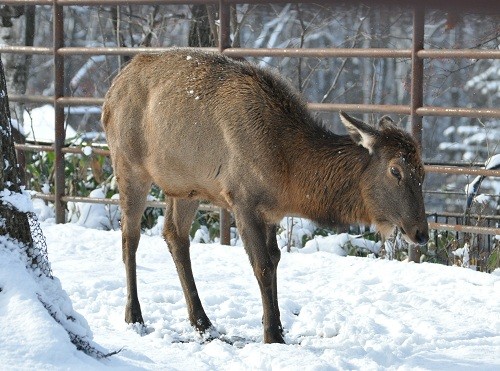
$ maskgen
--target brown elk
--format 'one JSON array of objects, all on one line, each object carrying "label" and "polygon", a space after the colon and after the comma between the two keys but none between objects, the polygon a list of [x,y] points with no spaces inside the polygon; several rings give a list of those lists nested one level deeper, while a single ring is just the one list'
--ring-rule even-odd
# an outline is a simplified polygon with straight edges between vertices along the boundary
[{"label": "brown elk", "polygon": [[418,147],[410,135],[392,125],[390,119],[383,118],[378,130],[341,112],[340,117],[350,135],[337,135],[325,129],[308,111],[304,102],[290,85],[274,73],[247,62],[236,61],[220,54],[180,48],[160,54],[144,54],[136,56],[117,77],[106,96],[102,117],[120,193],[122,212],[122,245],[128,292],[125,319],[128,323],[143,322],[137,291],[136,272],[136,256],[140,235],[140,223],[147,195],[153,182],[164,190],[167,204],[163,234],[174,260],[186,300],[191,324],[201,333],[211,333],[214,329],[201,304],[191,268],[189,230],[201,199],[232,211],[261,292],[263,307],[264,343],[284,342],[278,304],[276,271],[280,256],[274,225],[286,215],[302,216],[324,225],[343,225],[357,222],[376,226],[385,237],[398,226],[411,242],[422,244],[428,241],[428,231],[422,194],[424,172]]}]

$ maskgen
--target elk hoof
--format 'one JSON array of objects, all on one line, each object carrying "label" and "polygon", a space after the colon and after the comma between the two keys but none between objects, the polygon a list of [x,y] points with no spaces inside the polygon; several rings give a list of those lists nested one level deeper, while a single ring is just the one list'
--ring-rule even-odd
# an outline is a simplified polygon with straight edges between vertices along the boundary
[{"label": "elk hoof", "polygon": [[282,335],[279,333],[275,334],[265,334],[264,337],[264,343],[278,343],[285,344],[285,342]]},{"label": "elk hoof", "polygon": [[127,305],[125,311],[125,322],[129,324],[139,323],[140,324],[144,324],[144,322],[141,311],[140,306],[137,306]]},{"label": "elk hoof", "polygon": [[210,342],[213,340],[218,339],[221,337],[220,333],[216,330],[214,326],[211,325],[209,328],[202,332],[198,331],[199,335],[200,335],[204,342]]},{"label": "elk hoof", "polygon": [[192,325],[199,334],[204,338],[212,332],[217,332],[211,322],[206,315],[204,315],[199,317],[199,318],[195,320],[191,320]]}]

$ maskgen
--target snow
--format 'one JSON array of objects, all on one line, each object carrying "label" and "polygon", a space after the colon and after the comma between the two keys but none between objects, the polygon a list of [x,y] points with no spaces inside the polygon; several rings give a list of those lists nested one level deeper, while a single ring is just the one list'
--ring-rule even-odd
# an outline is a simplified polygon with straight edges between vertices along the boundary
[{"label": "snow", "polygon": [[5,204],[12,206],[16,209],[22,212],[33,212],[33,207],[30,196],[27,192],[23,191],[22,193],[12,192],[7,189],[2,190],[4,191],[0,191],[0,203]]},{"label": "snow", "polygon": [[498,60],[494,60],[489,68],[480,74],[475,76],[471,79],[465,84],[465,90],[476,90],[481,92],[481,94],[493,96],[500,97],[500,79],[497,77],[500,77],[500,63]]},{"label": "snow", "polygon": [[413,369],[498,370],[500,366],[500,275],[481,273],[468,269],[431,264],[417,264],[375,259],[340,256],[325,250],[283,253],[279,268],[278,283],[281,315],[287,344],[262,344],[261,303],[259,290],[243,247],[193,243],[191,250],[194,271],[201,299],[217,330],[230,339],[245,339],[233,345],[218,339],[204,344],[189,325],[185,303],[172,260],[162,237],[142,235],[138,254],[138,281],[141,304],[149,334],[141,336],[123,320],[126,293],[124,271],[121,259],[121,235],[119,231],[105,231],[86,228],[73,223],[58,226],[49,219],[42,222],[53,272],[71,300],[74,310],[83,316],[95,342],[109,351],[122,350],[108,359],[97,360],[77,351],[60,325],[56,324],[38,300],[35,292],[45,292],[47,283],[27,273],[22,263],[15,259],[9,249],[0,248],[0,357],[4,369],[181,370],[324,370],[347,369],[379,370],[383,369],[404,370]]},{"label": "snow", "polygon": [[[287,344],[262,344],[262,308],[259,290],[243,246],[228,246],[198,243],[207,240],[208,231],[201,229],[192,244],[191,253],[196,280],[202,302],[215,327],[223,337],[206,343],[190,326],[182,290],[168,249],[160,235],[161,223],[142,237],[138,253],[138,287],[146,327],[128,325],[123,321],[126,295],[125,275],[121,255],[121,235],[118,224],[119,211],[117,205],[72,204],[75,210],[72,224],[56,225],[53,221],[53,210],[41,200],[12,201],[19,209],[29,205],[38,215],[45,233],[54,280],[26,270],[26,260],[5,236],[0,236],[0,356],[4,369],[181,370],[297,370],[376,369],[466,370],[471,369],[494,370],[500,368],[500,269],[490,275],[463,268],[345,256],[346,246],[356,246],[376,253],[380,245],[346,234],[315,238],[306,242],[303,248],[286,253],[286,231],[277,236],[282,252],[278,280],[280,310]],[[87,339],[101,351],[119,353],[98,361],[75,348],[65,330],[48,314],[47,305],[66,329]],[[304,237],[310,237],[315,226],[306,220],[295,218],[281,223],[284,230],[293,225],[292,240],[301,241]],[[95,189],[90,196],[104,198],[104,189]],[[457,251],[467,267],[467,249]],[[12,196],[4,191],[2,201]]]},{"label": "snow", "polygon": [[16,119],[12,118],[11,119],[11,124],[12,128],[13,128],[19,132],[20,134],[25,136],[25,134],[24,127],[21,125],[19,123]]},{"label": "snow", "polygon": [[[465,186],[465,192],[468,197],[474,197],[474,200],[480,202],[485,202],[490,198],[484,195],[480,195],[476,197],[476,193],[477,193],[482,182],[485,177],[483,176],[476,176],[474,180]],[[487,159],[485,163],[485,169],[492,170],[500,168],[500,154],[496,154]]]},{"label": "snow", "polygon": [[485,170],[486,169],[495,169],[500,167],[500,154],[496,154],[488,159],[486,162]]},{"label": "snow", "polygon": [[91,146],[85,146],[82,150],[82,151],[86,156],[90,156],[91,155],[93,150]]},{"label": "snow", "polygon": [[[75,221],[79,225],[84,226],[88,228],[110,230],[115,230],[119,229],[119,217],[120,215],[118,205],[109,204],[70,202],[68,205],[70,220]],[[107,198],[102,188],[98,188],[90,192],[89,197],[92,198]],[[117,199],[118,195],[114,195],[113,199]]]},{"label": "snow", "polygon": [[[2,341],[0,345],[0,355],[2,359],[2,370],[46,369],[59,368],[63,365],[67,368],[83,368],[92,365],[101,366],[97,361],[76,350],[69,340],[68,335],[62,326],[57,324],[40,301],[49,302],[60,301],[64,305],[71,307],[70,300],[61,288],[59,279],[53,279],[36,277],[25,268],[25,264],[16,252],[13,244],[8,242],[4,236],[0,236],[0,288],[0,313],[2,320],[0,324],[0,332]],[[84,317],[68,308],[74,322],[71,326],[71,330],[83,336],[91,332]],[[69,319],[58,317],[59,320],[69,322]]]},{"label": "snow", "polygon": [[[24,113],[24,131],[27,135],[26,139],[30,141],[35,141],[49,143],[54,143],[55,123],[55,112],[52,105],[45,105],[40,107],[32,109],[30,112],[26,111]],[[70,139],[75,137],[77,133],[69,126],[66,126],[66,140]]]},{"label": "snow", "polygon": [[41,188],[42,193],[47,194],[51,193],[50,192],[50,184],[48,183],[44,183]]}]

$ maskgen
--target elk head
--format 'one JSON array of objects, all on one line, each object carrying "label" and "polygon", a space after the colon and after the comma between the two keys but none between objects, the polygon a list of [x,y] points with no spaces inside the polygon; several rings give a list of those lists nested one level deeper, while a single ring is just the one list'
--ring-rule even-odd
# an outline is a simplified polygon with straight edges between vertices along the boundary
[{"label": "elk head", "polygon": [[390,118],[384,117],[380,120],[378,130],[341,112],[340,117],[354,142],[368,150],[369,157],[368,164],[360,182],[361,197],[372,222],[384,237],[388,237],[396,227],[400,228],[406,240],[413,243],[424,244],[428,241],[428,229],[422,192],[422,186],[425,174],[418,145],[410,135],[397,127]]}]

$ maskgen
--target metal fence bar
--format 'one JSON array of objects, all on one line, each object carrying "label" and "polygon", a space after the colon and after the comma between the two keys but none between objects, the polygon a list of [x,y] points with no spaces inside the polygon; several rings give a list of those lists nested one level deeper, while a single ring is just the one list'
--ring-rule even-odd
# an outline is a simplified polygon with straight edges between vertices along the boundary
[{"label": "metal fence bar", "polygon": [[[428,217],[433,217],[435,221],[433,222],[429,222],[429,228],[436,230],[444,230],[460,232],[481,234],[496,235],[500,234],[500,228],[473,226],[452,224],[444,223],[438,223],[437,220],[439,216],[444,216],[447,220],[449,216],[432,213],[433,214],[428,214]],[[63,202],[73,202],[97,204],[106,204],[119,205],[119,199],[99,198],[67,196],[62,197]],[[55,195],[51,194],[35,193],[32,197],[52,202],[55,202]],[[146,207],[151,207],[162,208],[166,207],[166,203],[159,201],[146,201]],[[209,204],[199,204],[199,210],[208,211],[219,211],[219,208]],[[451,214],[451,217],[455,218],[457,217]]]},{"label": "metal fence bar", "polygon": [[[486,227],[461,225],[457,224],[449,224],[449,220],[445,223],[438,223],[437,220],[440,215],[434,214],[429,214],[428,217],[433,217],[435,221],[433,222],[429,222],[429,229],[470,233],[492,235],[500,235],[500,228]],[[65,196],[61,199],[65,202],[73,202],[97,204],[104,204],[119,205],[119,199],[112,199]],[[55,202],[55,195],[36,193],[32,197],[41,199],[52,202]],[[146,207],[165,208],[167,203],[159,201],[146,201]],[[199,210],[216,212],[220,209],[212,205],[204,204],[199,204]]]},{"label": "metal fence bar", "polygon": [[482,175],[487,176],[500,177],[500,170],[490,170],[477,168],[467,167],[450,166],[438,165],[425,165],[425,172],[440,173],[452,174],[463,175]]},{"label": "metal fence bar", "polygon": [[[228,35],[221,35],[226,38],[227,46],[221,50],[219,48],[209,47],[203,48],[208,51],[220,51],[232,57],[298,57],[321,58],[347,57],[351,58],[356,57],[391,58],[411,58],[411,49],[399,49],[377,48],[368,49],[350,48],[311,48],[307,49],[295,48],[231,48]],[[62,55],[132,55],[143,53],[157,53],[170,50],[170,47],[136,47],[132,48],[122,47],[62,47],[56,52]],[[1,46],[0,51],[23,54],[42,54],[51,55],[53,50],[45,47],[23,46]]]},{"label": "metal fence bar", "polygon": [[48,5],[52,6],[54,2],[53,0],[2,0],[2,5]]},{"label": "metal fence bar", "polygon": [[[223,0],[219,0],[219,33],[218,48],[220,52],[225,52],[223,51],[231,46],[230,33],[230,6]],[[228,245],[230,244],[230,234],[231,216],[228,210],[220,207],[220,240],[221,244]]]},{"label": "metal fence bar", "polygon": [[26,46],[19,46],[1,45],[0,48],[0,53],[13,53],[17,54],[46,55],[53,55],[54,51],[53,48],[48,47]]},{"label": "metal fence bar", "polygon": [[[101,204],[120,205],[120,199],[100,198],[85,197],[73,196],[64,196],[62,198],[63,202],[72,202],[96,204]],[[53,194],[35,193],[31,196],[34,198],[41,199],[46,201],[55,202],[55,195]],[[155,201],[147,200],[146,203],[146,207],[162,208],[166,208],[166,203],[161,201]],[[199,210],[208,211],[217,211],[220,209],[210,204],[200,204],[198,208]]]},{"label": "metal fence bar", "polygon": [[52,96],[29,95],[28,95],[9,94],[9,101],[12,102],[32,103],[53,104],[54,104],[54,97]]},{"label": "metal fence bar", "polygon": [[[345,103],[308,103],[308,108],[315,111],[336,112],[340,110],[359,113],[390,113],[404,115],[411,115],[411,107],[404,105],[367,104]],[[417,108],[415,113],[419,116],[463,117],[479,117],[500,118],[500,109],[490,108],[475,108],[447,107],[433,107],[427,106]],[[103,104],[105,98],[79,97],[59,97],[56,102],[64,106],[99,106]],[[53,103],[54,97],[33,95],[19,95],[13,94],[8,96],[11,102],[38,103]]]},{"label": "metal fence bar", "polygon": [[458,50],[452,49],[425,49],[417,52],[418,58],[435,59],[455,59],[459,58],[470,59],[500,59],[500,50],[472,49],[462,49]]},{"label": "metal fence bar", "polygon": [[[470,166],[466,167],[462,165],[438,165],[434,164],[432,165],[425,165],[425,171],[429,173],[456,174],[454,175],[471,175],[476,176],[480,175],[487,176],[500,177],[500,170],[492,170]],[[25,143],[26,144],[15,144],[15,148],[19,150],[32,151],[44,151],[49,152],[54,151],[54,147],[50,145],[45,145]],[[78,154],[83,153],[83,147],[77,147],[71,146],[69,147],[64,147],[60,150],[64,153],[73,153]],[[92,153],[98,155],[109,156],[109,150],[100,148],[92,147]]]},{"label": "metal fence bar", "polygon": [[54,76],[54,98],[55,120],[55,136],[54,140],[55,160],[55,203],[56,223],[65,223],[65,208],[61,199],[65,193],[65,171],[64,155],[62,151],[65,139],[65,128],[64,123],[65,119],[64,110],[64,106],[58,103],[58,99],[64,95],[64,57],[57,53],[58,49],[62,47],[64,43],[64,30],[63,7],[56,4],[56,1],[54,0],[53,9],[53,24]]},{"label": "metal fence bar", "polygon": [[478,226],[474,226],[455,224],[454,225],[434,222],[429,222],[429,229],[440,230],[444,230],[460,232],[468,233],[485,234],[500,235],[500,228],[482,227]]},{"label": "metal fence bar", "polygon": [[466,108],[438,107],[420,107],[416,109],[417,114],[421,116],[442,116],[465,117],[483,117],[500,118],[500,109],[490,108],[480,108],[478,109]]},{"label": "metal fence bar", "polygon": [[413,30],[412,41],[411,60],[412,64],[411,75],[411,98],[410,109],[412,134],[421,147],[422,139],[422,116],[417,114],[417,109],[423,106],[423,60],[417,54],[424,46],[424,31],[425,13],[423,5],[418,4],[413,7]]},{"label": "metal fence bar", "polygon": [[[54,151],[54,147],[50,145],[31,144],[25,143],[23,144],[15,144],[15,148],[18,150],[30,151],[43,152],[50,152]],[[61,152],[65,153],[80,154],[84,154],[84,147],[80,147],[74,146],[76,147],[62,147]],[[106,149],[101,148],[97,148],[94,146],[92,146],[92,154],[104,156],[110,156],[110,151]]]},{"label": "metal fence bar", "polygon": [[[441,212],[437,213],[435,212],[434,213],[430,213],[426,214],[430,217],[431,216],[443,217],[454,218],[463,218],[464,214],[465,213],[449,212]],[[479,219],[483,218],[488,220],[500,222],[500,215],[492,215],[472,214],[467,215],[472,219]]]},{"label": "metal fence bar", "polygon": [[222,53],[227,49],[231,47],[230,30],[230,6],[227,2],[223,0],[219,0],[219,40],[218,51]]},{"label": "metal fence bar", "polygon": [[[169,47],[135,47],[131,48],[125,47],[64,47],[57,52],[62,55],[68,56],[73,55],[108,55],[131,56],[143,53],[159,53],[173,49]],[[218,51],[218,48],[212,47],[205,47],[202,49],[209,51]]]},{"label": "metal fence bar", "polygon": [[314,58],[323,58],[344,57],[348,58],[359,57],[386,58],[411,58],[411,49],[399,49],[377,48],[366,49],[354,48],[267,48],[261,48],[257,49],[253,48],[231,48],[224,50],[225,54],[232,57],[242,57],[246,56],[251,57],[291,57]]},{"label": "metal fence bar", "polygon": [[[367,104],[345,103],[308,103],[308,108],[315,111],[336,112],[340,110],[359,113],[390,113],[404,115],[411,115],[411,107],[404,105]],[[427,106],[425,107],[420,107],[416,109],[416,114],[420,116],[462,117],[479,117],[500,118],[500,109],[490,108],[477,108],[445,107],[433,107]],[[105,98],[79,97],[59,97],[56,102],[64,106],[99,106],[103,104]],[[8,96],[11,102],[38,103],[53,103],[54,97],[47,96],[27,95],[19,95],[13,94]]]},{"label": "metal fence bar", "polygon": [[[343,57],[347,58],[360,57],[383,58],[412,58],[412,49],[399,49],[377,48],[368,49],[350,48],[310,48],[306,49],[296,48],[230,48],[229,45],[224,49],[224,53],[233,57],[285,57],[324,58]],[[417,57],[424,59],[455,59],[459,58],[470,59],[500,59],[500,50],[472,49],[426,49],[416,51]],[[132,48],[122,47],[63,47],[58,50],[58,54],[69,55],[135,55],[141,53],[154,53],[166,51],[171,48],[165,47],[136,47]],[[27,46],[14,46],[4,45],[0,47],[0,51],[8,53],[52,55],[53,50],[47,47]],[[207,46],[206,50],[218,51],[218,48],[208,48]]]},{"label": "metal fence bar", "polygon": [[411,115],[411,107],[404,105],[387,105],[365,104],[329,103],[308,103],[308,109],[316,111],[337,112],[341,110],[343,111],[361,113],[381,113],[385,114],[389,113],[405,115]]},{"label": "metal fence bar", "polygon": [[[423,103],[423,59],[419,58],[417,52],[423,49],[424,41],[425,10],[423,5],[419,3],[413,6],[413,30],[412,39],[411,62],[411,100],[410,104],[411,126],[412,134],[421,149],[422,143],[422,117],[417,114],[417,108],[422,107]],[[420,262],[421,250],[418,246],[411,244],[408,249],[408,260],[416,263]]]}]

